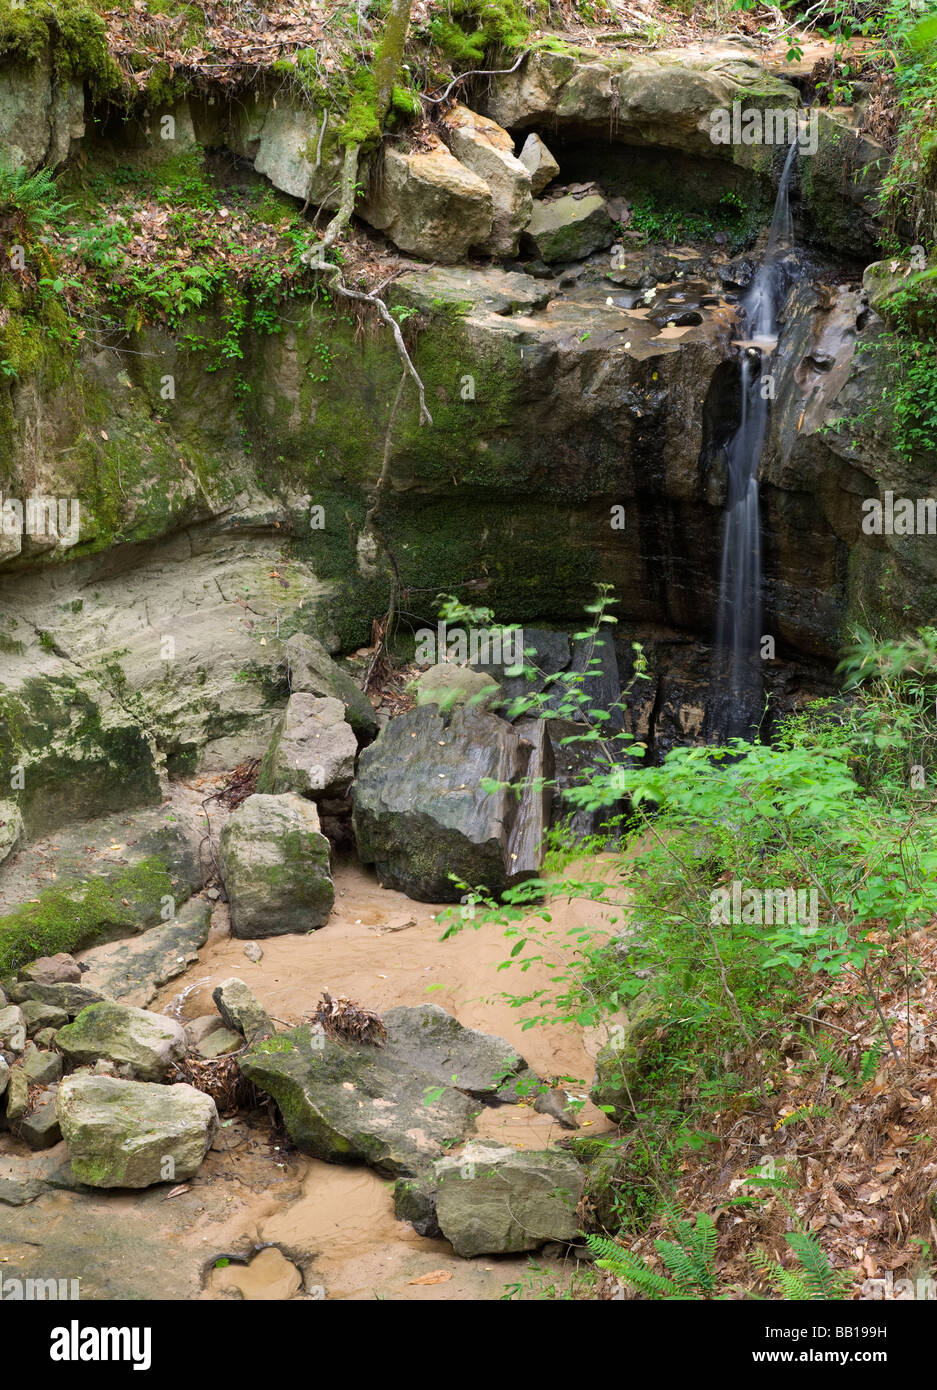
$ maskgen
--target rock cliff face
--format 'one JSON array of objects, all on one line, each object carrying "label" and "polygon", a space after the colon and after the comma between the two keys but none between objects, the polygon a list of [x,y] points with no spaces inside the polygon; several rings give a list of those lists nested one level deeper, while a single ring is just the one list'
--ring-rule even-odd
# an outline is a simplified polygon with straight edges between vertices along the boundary
[{"label": "rock cliff face", "polygon": [[[289,696],[286,641],[307,632],[334,654],[368,640],[372,618],[386,609],[392,552],[407,609],[432,622],[435,593],[472,592],[504,621],[574,626],[597,581],[615,585],[623,667],[638,637],[655,662],[653,691],[633,713],[636,730],[656,721],[687,738],[702,734],[726,485],[721,452],[737,397],[737,298],[752,270],[717,239],[684,248],[652,243],[628,228],[628,200],[669,181],[706,209],[731,192],[754,229],[763,224],[784,147],[712,141],[712,111],[796,109],[800,94],[731,47],[699,55],[593,61],[542,52],[453,110],[427,148],[387,145],[360,210],[404,249],[461,265],[400,264],[384,295],[402,324],[435,421],[423,428],[406,392],[390,435],[379,510],[369,518],[401,367],[386,329],[361,326],[321,298],[288,301],[273,333],[246,335],[238,362],[213,370],[168,326],[131,331],[113,348],[88,335],[74,347],[37,350],[21,373],[0,379],[0,482],[5,499],[44,495],[81,501],[76,544],[6,526],[0,539],[0,739],[6,783],[25,765],[30,774],[14,794],[30,831],[157,798],[164,777],[262,752]],[[767,632],[777,640],[776,687],[789,702],[827,683],[846,620],[862,611],[908,624],[932,617],[937,564],[922,538],[864,534],[861,503],[887,486],[914,497],[927,489],[928,459],[909,461],[893,447],[888,409],[869,414],[895,369],[886,352],[855,352],[883,341],[885,326],[861,292],[861,265],[814,264],[790,292],[762,479]],[[193,100],[170,109],[185,150],[226,149],[294,198],[334,205],[338,152],[329,130],[261,89],[235,112]],[[873,195],[885,157],[841,118],[819,120],[816,152],[803,156],[794,203],[800,229],[816,245],[868,253]],[[64,157],[83,120],[77,90],[55,84],[40,64],[33,127],[25,119],[24,79],[0,75],[0,127],[25,168]],[[218,307],[204,306],[202,331],[223,333]],[[602,232],[588,245],[574,229],[598,224]],[[519,245],[540,254],[510,261]]]}]

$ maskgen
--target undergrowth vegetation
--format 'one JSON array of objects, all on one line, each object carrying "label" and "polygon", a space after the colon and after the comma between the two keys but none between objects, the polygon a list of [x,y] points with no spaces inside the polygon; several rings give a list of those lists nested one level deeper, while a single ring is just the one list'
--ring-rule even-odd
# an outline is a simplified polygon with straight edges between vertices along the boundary
[{"label": "undergrowth vegetation", "polygon": [[[712,1117],[772,1116],[777,1134],[851,1106],[887,1068],[889,1090],[910,1079],[926,1018],[915,951],[937,913],[937,801],[929,789],[937,764],[937,628],[902,641],[882,642],[859,630],[842,663],[846,692],[785,721],[773,745],[735,740],[727,746],[676,747],[659,766],[645,765],[641,743],[614,727],[614,711],[595,709],[588,688],[599,655],[580,672],[548,676],[527,665],[532,690],[506,712],[573,717],[588,729],[566,740],[589,752],[592,770],[562,796],[569,812],[591,813],[598,825],[591,838],[559,830],[544,873],[494,900],[482,886],[462,884],[465,907],[448,912],[448,933],[495,922],[504,928],[509,950],[503,968],[523,975],[535,961],[553,967],[553,990],[516,988],[506,995],[530,1028],[569,1022],[606,1029],[591,1097],[620,1127],[611,1139],[577,1136],[570,1142],[593,1166],[590,1219],[610,1234],[643,1232],[661,1214],[673,1224],[673,1193],[694,1152],[700,1162],[713,1142]],[[650,1297],[718,1297],[709,1259],[711,1232],[678,1223],[680,1262],[671,1243],[663,1253],[672,1282],[606,1242],[593,1245],[615,1275]],[[850,1280],[832,1268],[792,1206],[787,1245],[800,1267],[756,1247],[747,1254],[751,1287],[775,1290],[773,1297],[843,1297]],[[747,1172],[732,1203],[757,1213],[768,1198],[789,1202],[801,1171],[797,1151]],[[592,924],[557,935],[550,904],[565,899],[589,904]],[[580,638],[597,649],[611,619],[605,590]],[[847,998],[856,1018],[848,1030],[834,1020]],[[779,1106],[797,1079],[805,1103]],[[919,1206],[913,1223],[926,1234],[927,1210]],[[643,679],[643,657],[636,650],[635,681]]]}]

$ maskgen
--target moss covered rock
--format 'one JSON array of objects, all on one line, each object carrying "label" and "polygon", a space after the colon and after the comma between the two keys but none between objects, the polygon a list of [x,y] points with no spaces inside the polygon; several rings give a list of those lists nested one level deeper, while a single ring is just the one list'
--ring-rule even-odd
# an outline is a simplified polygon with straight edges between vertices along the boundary
[{"label": "moss covered rock", "polygon": [[280,795],[255,794],[240,804],[225,826],[220,837],[219,864],[230,904],[232,934],[246,939],[312,930],[325,924],[334,900],[328,842],[320,832],[316,805],[293,792]]},{"label": "moss covered rock", "polygon": [[570,262],[583,259],[597,249],[610,246],[614,238],[614,227],[603,198],[597,195],[591,195],[578,199],[570,195],[550,201],[536,201],[524,235],[532,252],[548,264],[555,262]]},{"label": "moss covered rock", "polygon": [[301,1151],[332,1162],[362,1161],[390,1175],[414,1175],[442,1153],[445,1146],[464,1137],[473,1127],[474,1102],[447,1084],[440,1084],[438,1073],[402,1063],[376,1047],[357,1047],[334,1040],[303,1026],[254,1045],[238,1062],[244,1075],[277,1101],[290,1137]]},{"label": "moss covered rock", "polygon": [[59,1087],[57,1109],[62,1134],[67,1143],[73,1176],[86,1185],[101,1188],[143,1188],[159,1182],[177,1183],[195,1176],[219,1126],[214,1100],[187,1084],[164,1086],[100,1076],[74,1075],[65,1079]]},{"label": "moss covered rock", "polygon": [[451,1243],[456,1254],[466,1259],[483,1254],[505,1254],[537,1249],[548,1241],[574,1242],[580,1230],[575,1210],[584,1187],[585,1172],[576,1160],[560,1150],[524,1151],[480,1141],[471,1141],[458,1156],[444,1158],[432,1165],[436,1187],[436,1218],[443,1236]]},{"label": "moss covered rock", "polygon": [[180,1024],[164,1015],[113,1002],[101,1002],[82,1010],[72,1022],[57,1032],[56,1047],[75,1065],[94,1064],[100,1060],[111,1061],[119,1068],[128,1068],[135,1078],[146,1081],[162,1081],[171,1067],[185,1055],[186,1045],[184,1032]]}]

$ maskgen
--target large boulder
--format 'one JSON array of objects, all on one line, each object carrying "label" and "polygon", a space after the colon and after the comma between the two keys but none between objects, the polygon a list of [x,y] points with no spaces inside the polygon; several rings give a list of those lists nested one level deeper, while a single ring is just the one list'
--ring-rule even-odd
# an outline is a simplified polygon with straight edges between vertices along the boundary
[{"label": "large boulder", "polygon": [[[229,978],[214,988],[212,997],[226,1028],[236,1032],[251,1042],[261,1038],[271,1036],[275,1031],[273,1023],[248,986],[238,978]],[[204,1035],[198,1041],[204,1041]]]},{"label": "large boulder", "polygon": [[308,931],[323,925],[329,916],[335,895],[330,872],[328,842],[321,833],[315,804],[292,792],[278,796],[259,794],[251,795],[236,809],[221,832],[219,858],[221,873],[230,903],[232,933],[242,939]]},{"label": "large boulder", "polygon": [[536,133],[531,132],[527,137],[518,158],[530,175],[531,191],[534,197],[538,197],[543,190],[560,172],[560,167],[555,158]]},{"label": "large boulder", "polygon": [[515,157],[512,136],[494,121],[458,103],[442,118],[451,153],[466,167],[486,183],[492,195],[492,231],[483,249],[496,256],[513,257],[517,254],[520,234],[530,219],[532,208],[531,174],[525,164]]},{"label": "large boulder", "polygon": [[534,201],[531,217],[525,232],[525,240],[540,259],[546,263],[569,262],[583,259],[596,250],[610,246],[614,238],[614,225],[602,197],[594,193],[578,199],[571,194],[549,201]]},{"label": "large boulder", "polygon": [[301,691],[291,695],[282,719],[274,735],[258,776],[257,792],[274,794],[292,792],[312,798],[341,796],[348,788],[354,776],[357,741],[351,726],[345,722],[344,703],[333,697],[319,697]]},{"label": "large boulder", "polygon": [[483,1254],[504,1254],[534,1250],[549,1241],[573,1242],[579,1233],[576,1209],[585,1184],[585,1171],[573,1157],[559,1150],[525,1151],[473,1140],[459,1154],[436,1161],[433,1166],[436,1190],[435,1216],[441,1233],[451,1243],[456,1254],[466,1259]]},{"label": "large boulder", "polygon": [[357,211],[369,224],[386,233],[398,248],[447,265],[465,260],[471,248],[485,246],[491,234],[493,222],[493,199],[487,183],[455,158],[441,141],[433,138],[429,148],[408,153],[386,145],[367,198]]},{"label": "large boulder", "polygon": [[103,1188],[143,1188],[159,1182],[180,1182],[195,1176],[218,1128],[217,1108],[210,1097],[186,1084],[162,1086],[101,1076],[76,1075],[66,1078],[59,1087],[57,1109],[62,1135],[67,1142],[73,1175],[85,1185]]},{"label": "large boulder", "polygon": [[381,1016],[387,1032],[384,1050],[385,1061],[394,1056],[422,1070],[436,1072],[458,1089],[480,1097],[495,1095],[504,1080],[527,1066],[513,1045],[501,1038],[465,1027],[452,1015],[437,1005],[423,1004],[415,1007],[402,1006],[389,1009]]},{"label": "large boulder", "polygon": [[57,1032],[56,1047],[74,1064],[93,1064],[102,1059],[129,1069],[135,1077],[145,1081],[163,1081],[172,1064],[185,1056],[186,1045],[184,1032],[180,1024],[164,1015],[121,1004],[106,1002],[92,1005],[81,1012],[73,1022]]},{"label": "large boulder", "polygon": [[290,1137],[301,1151],[330,1162],[364,1161],[380,1171],[393,1175],[413,1175],[472,1130],[476,1103],[450,1086],[439,1082],[438,1073],[411,1066],[377,1047],[355,1046],[333,1039],[304,1025],[255,1044],[238,1060],[242,1074],[277,1101]]},{"label": "large boulder", "polygon": [[296,633],[285,642],[283,648],[287,671],[287,678],[291,692],[336,698],[343,703],[345,721],[352,726],[360,742],[368,742],[377,735],[379,727],[373,708],[367,698],[348,673],[333,661],[320,642],[306,633]]},{"label": "large boulder", "polygon": [[[360,859],[375,866],[381,883],[422,901],[458,901],[462,890],[449,879],[450,871],[469,884],[485,884],[493,893],[501,892],[518,870],[508,850],[515,813],[515,794],[507,785],[524,773],[529,749],[509,723],[483,710],[464,705],[456,707],[448,723],[436,706],[426,704],[390,721],[377,741],[361,754],[353,796],[353,821]],[[492,779],[499,788],[490,792],[482,790],[482,779]]]}]

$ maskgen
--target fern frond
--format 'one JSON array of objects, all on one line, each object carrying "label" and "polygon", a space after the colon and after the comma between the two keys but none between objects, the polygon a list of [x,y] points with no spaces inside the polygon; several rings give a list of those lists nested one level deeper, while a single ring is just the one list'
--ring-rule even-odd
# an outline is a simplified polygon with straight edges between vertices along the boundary
[{"label": "fern frond", "polygon": [[785,1240],[797,1256],[802,1267],[804,1284],[808,1291],[808,1297],[817,1300],[831,1299],[834,1292],[834,1276],[832,1267],[816,1236],[808,1231],[786,1233]]}]

